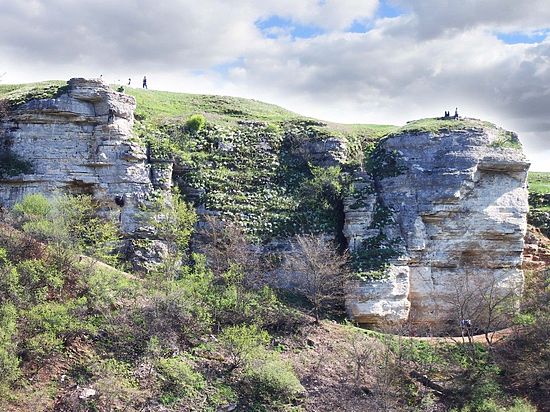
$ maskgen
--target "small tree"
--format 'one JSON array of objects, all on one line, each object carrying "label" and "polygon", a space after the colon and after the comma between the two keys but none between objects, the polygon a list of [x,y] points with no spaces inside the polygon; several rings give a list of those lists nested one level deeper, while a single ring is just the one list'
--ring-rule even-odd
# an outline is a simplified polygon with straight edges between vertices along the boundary
[{"label": "small tree", "polygon": [[212,216],[206,216],[202,225],[201,229],[197,231],[197,247],[200,252],[206,256],[207,261],[215,276],[218,278],[231,269],[238,269],[243,275],[242,282],[244,286],[253,288],[263,286],[265,268],[260,259],[260,255],[255,249],[253,245],[249,243],[243,230],[237,224],[230,222],[223,222],[217,218]]},{"label": "small tree", "polygon": [[181,267],[182,261],[188,254],[188,248],[190,240],[197,218],[194,208],[183,200],[178,191],[174,191],[171,195],[164,194],[153,200],[148,207],[144,209],[144,213],[146,220],[151,226],[153,230],[152,237],[156,238],[165,244],[166,250],[162,257],[161,265],[153,267],[153,273],[160,274],[164,277],[171,279],[176,278]]},{"label": "small tree", "polygon": [[335,244],[326,240],[322,235],[297,235],[291,252],[286,258],[284,265],[284,271],[290,285],[306,297],[313,307],[313,312],[317,323],[323,310],[331,310],[342,303],[344,298],[344,285],[349,276],[345,269],[349,260],[347,252],[342,254],[339,253]]},{"label": "small tree", "polygon": [[[467,336],[469,342],[473,343],[473,335],[477,333],[483,333],[487,342],[490,347],[493,343],[494,332],[510,325],[519,308],[519,292],[506,283],[504,287],[498,286],[503,281],[496,275],[485,276],[479,275],[475,277],[466,274],[455,282],[453,292],[450,301],[454,313],[453,317],[457,325],[461,324],[462,336]],[[468,323],[463,324],[463,320]]]}]

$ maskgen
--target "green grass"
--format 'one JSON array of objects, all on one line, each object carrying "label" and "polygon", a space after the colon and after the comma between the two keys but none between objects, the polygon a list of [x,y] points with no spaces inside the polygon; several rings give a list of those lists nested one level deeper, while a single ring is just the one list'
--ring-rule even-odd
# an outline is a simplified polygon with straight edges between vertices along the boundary
[{"label": "green grass", "polygon": [[457,119],[441,120],[438,118],[426,118],[408,122],[405,126],[395,129],[394,134],[407,133],[436,133],[444,131],[462,130],[474,128],[498,128],[493,124],[489,122],[473,119]]},{"label": "green grass", "polygon": [[[186,121],[192,114],[203,114],[209,123],[220,126],[235,126],[238,121],[247,120],[266,122],[277,126],[287,122],[309,120],[314,120],[278,106],[251,99],[227,96],[207,95],[148,90],[136,88],[125,88],[125,92],[135,98],[137,103],[136,118],[154,124],[177,123]],[[54,97],[64,90],[67,82],[59,80],[51,80],[42,82],[23,84],[0,84],[0,100],[6,100],[13,106],[21,104],[30,100]],[[398,126],[369,124],[343,124],[323,122],[316,127],[321,131],[333,136],[347,139],[351,141],[366,139],[377,140],[396,130]],[[116,90],[116,85],[111,86]]]},{"label": "green grass", "polygon": [[23,84],[18,84],[12,85],[8,84],[0,85],[0,100],[6,100],[12,106],[17,106],[34,99],[42,99],[55,97],[61,93],[66,89],[67,81],[51,80],[42,82]]},{"label": "green grass", "polygon": [[154,123],[162,123],[173,120],[185,119],[194,114],[203,114],[208,121],[222,125],[231,125],[240,120],[251,120],[277,123],[304,117],[274,105],[254,100],[235,97],[210,95],[205,95],[146,90],[134,88],[126,88],[124,92],[136,98],[137,104],[136,115],[137,119],[144,119]]},{"label": "green grass", "polygon": [[529,172],[528,178],[529,192],[532,193],[546,194],[550,193],[550,172]]},{"label": "green grass", "polygon": [[[125,92],[137,99],[136,118],[156,124],[179,122],[187,120],[191,115],[198,114],[204,115],[208,122],[220,126],[232,126],[243,120],[262,121],[276,126],[288,122],[310,120],[314,120],[272,104],[265,103],[257,100],[226,96],[193,94],[146,90],[135,88],[126,88]],[[397,126],[387,125],[365,124],[343,124],[322,122],[316,128],[331,135],[352,140],[356,138],[365,137],[372,139],[378,139],[395,130]]]}]

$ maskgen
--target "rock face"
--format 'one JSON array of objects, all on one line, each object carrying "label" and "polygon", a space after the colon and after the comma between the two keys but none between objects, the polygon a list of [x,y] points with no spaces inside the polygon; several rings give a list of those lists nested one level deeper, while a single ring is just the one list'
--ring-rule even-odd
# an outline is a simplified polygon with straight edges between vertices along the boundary
[{"label": "rock face", "polygon": [[[360,282],[351,286],[347,304],[349,311],[358,322],[375,323],[390,321],[409,321],[425,324],[441,324],[472,316],[473,304],[469,308],[465,301],[474,300],[489,292],[501,296],[511,293],[521,293],[523,285],[522,254],[528,209],[526,180],[529,164],[520,149],[500,147],[501,129],[482,127],[436,133],[403,133],[386,139],[378,149],[385,169],[373,170],[375,193],[365,197],[366,204],[373,204],[373,198],[391,211],[406,248],[398,260],[390,259],[389,275],[385,280]],[[347,220],[347,236],[352,247],[373,234],[360,225]],[[394,267],[398,261],[409,269],[396,271]],[[373,213],[367,210],[359,219],[369,220]],[[410,302],[410,310],[406,310],[405,298]],[[398,310],[389,310],[399,302]]]},{"label": "rock face", "polygon": [[38,192],[48,194],[58,191],[76,194],[91,194],[102,206],[105,212],[119,217],[122,233],[132,236],[139,228],[139,206],[147,194],[156,186],[164,188],[169,184],[171,165],[165,165],[160,169],[152,166],[148,160],[145,148],[136,142],[132,135],[133,115],[136,103],[133,97],[115,92],[100,80],[75,79],[68,81],[68,91],[56,98],[32,100],[13,111],[2,125],[3,131],[0,135],[0,150],[30,162],[31,170],[27,173],[3,178],[0,182],[0,205],[8,207],[21,200],[26,194]]}]

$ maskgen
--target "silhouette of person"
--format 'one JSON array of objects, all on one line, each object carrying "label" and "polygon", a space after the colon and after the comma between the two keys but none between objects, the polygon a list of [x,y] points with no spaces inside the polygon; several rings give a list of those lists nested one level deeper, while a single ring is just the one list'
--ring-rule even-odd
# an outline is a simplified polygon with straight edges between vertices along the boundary
[{"label": "silhouette of person", "polygon": [[129,78],[128,81],[128,86],[130,86],[131,82],[131,78]]},{"label": "silhouette of person", "polygon": [[142,87],[145,89],[149,88],[147,86],[147,80],[146,76],[144,76],[143,81]]},{"label": "silhouette of person", "polygon": [[458,119],[459,115],[458,114],[458,110],[459,109],[455,108],[455,112],[454,117],[456,119]]}]

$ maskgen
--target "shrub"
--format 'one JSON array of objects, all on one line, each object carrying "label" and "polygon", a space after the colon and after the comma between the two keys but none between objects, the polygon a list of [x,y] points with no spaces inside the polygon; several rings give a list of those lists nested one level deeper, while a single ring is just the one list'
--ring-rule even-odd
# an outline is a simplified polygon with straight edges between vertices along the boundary
[{"label": "shrub", "polygon": [[10,303],[6,303],[0,306],[0,400],[10,394],[10,385],[20,376],[19,365],[19,360],[16,354],[16,345],[13,339],[17,328],[16,322],[17,316],[17,311],[14,305]]},{"label": "shrub", "polygon": [[107,314],[115,308],[120,305],[123,299],[132,297],[136,295],[140,285],[127,278],[126,276],[119,272],[103,270],[100,267],[92,272],[86,280],[87,289],[88,305],[94,312],[99,312],[103,314]]},{"label": "shrub", "polygon": [[0,247],[0,302],[13,301],[17,301],[22,293],[22,289],[19,283],[19,274],[14,266],[8,260],[6,250]]},{"label": "shrub", "polygon": [[238,369],[242,374],[242,383],[246,392],[258,402],[282,402],[286,403],[297,396],[303,389],[291,366],[281,358],[279,353],[269,351],[266,347],[271,339],[268,333],[259,329],[256,325],[239,325],[225,328],[218,338],[218,343],[229,358],[231,371]]},{"label": "shrub", "polygon": [[31,305],[41,303],[49,296],[53,296],[55,292],[59,292],[64,283],[63,274],[42,260],[27,260],[20,262],[17,266],[17,270],[19,277],[19,282],[25,295],[25,305]]},{"label": "shrub", "polygon": [[269,342],[269,333],[258,329],[257,325],[239,325],[225,328],[219,337],[219,342],[223,349],[228,353],[232,368],[236,368],[250,361],[263,352],[264,348]]},{"label": "shrub", "polygon": [[47,217],[50,212],[51,212],[52,206],[49,200],[43,195],[36,193],[38,194],[33,194],[27,195],[18,203],[14,206],[14,211],[22,217],[26,221],[39,220]]},{"label": "shrub", "polygon": [[110,263],[116,263],[117,257],[112,255],[112,251],[118,240],[117,226],[112,222],[99,218],[96,214],[96,205],[91,196],[83,195],[72,196],[68,195],[58,195],[50,200],[41,194],[32,194],[24,197],[22,201],[14,206],[14,211],[24,231],[29,234],[51,242],[61,250],[69,249],[79,253],[85,253]]},{"label": "shrub", "polygon": [[156,365],[158,373],[161,375],[163,396],[160,398],[166,403],[170,403],[175,400],[183,398],[190,399],[196,396],[206,386],[206,382],[203,376],[194,370],[189,361],[182,356],[178,356],[170,358],[162,358],[157,361]]},{"label": "shrub", "polygon": [[136,299],[120,307],[120,310],[108,312],[110,316],[106,317],[102,329],[103,338],[100,343],[109,351],[124,359],[133,360],[143,355],[147,348],[147,344],[151,338],[156,336],[165,348],[183,345],[193,342],[204,333],[209,333],[211,326],[211,308],[216,297],[212,290],[211,273],[204,267],[204,260],[199,256],[195,255],[196,264],[190,268],[185,266],[181,279],[175,280],[157,280],[152,284],[145,284],[144,294],[138,294]]},{"label": "shrub", "polygon": [[187,131],[194,134],[201,130],[205,125],[206,124],[206,120],[204,116],[200,114],[196,114],[189,117],[185,124],[185,127]]},{"label": "shrub", "polygon": [[132,373],[131,367],[127,364],[114,359],[107,359],[99,362],[91,367],[94,377],[94,381],[93,385],[97,390],[99,395],[98,406],[100,411],[129,410],[137,410],[131,407],[144,403],[145,398],[139,389],[137,382]]},{"label": "shrub", "polygon": [[186,252],[194,226],[197,220],[197,216],[193,207],[183,200],[177,191],[168,199],[163,196],[156,199],[152,205],[150,210],[153,214],[150,222],[156,230],[158,237],[172,243],[176,246],[175,252]]},{"label": "shrub", "polygon": [[292,252],[287,254],[284,266],[284,271],[290,285],[306,297],[311,304],[316,321],[318,322],[323,311],[333,311],[344,303],[344,285],[349,276],[345,269],[348,261],[348,255],[338,253],[336,246],[327,241],[320,235],[302,235],[296,236]]},{"label": "shrub", "polygon": [[24,342],[24,346],[29,356],[43,358],[50,356],[52,353],[60,351],[63,347],[65,339],[71,334],[82,332],[94,332],[93,328],[89,325],[79,320],[74,314],[75,309],[81,302],[72,301],[67,303],[48,302],[36,305],[24,313],[26,320],[25,328],[23,332]]},{"label": "shrub", "polygon": [[270,352],[265,352],[264,356],[259,359],[253,359],[248,366],[245,372],[245,380],[254,391],[254,395],[264,402],[288,402],[296,398],[304,389],[289,363],[283,360],[278,353]]}]

